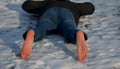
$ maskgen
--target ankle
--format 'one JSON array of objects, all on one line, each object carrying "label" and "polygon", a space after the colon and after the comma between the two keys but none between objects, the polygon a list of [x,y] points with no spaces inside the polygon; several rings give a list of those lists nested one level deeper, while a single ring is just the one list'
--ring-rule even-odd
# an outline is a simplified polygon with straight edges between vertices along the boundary
[{"label": "ankle", "polygon": [[27,34],[30,34],[28,35],[34,36],[35,35],[35,31],[31,29],[32,30],[29,30]]},{"label": "ankle", "polygon": [[76,39],[80,39],[84,38],[85,40],[83,31],[78,31],[76,35]]},{"label": "ankle", "polygon": [[79,34],[83,35],[84,34],[83,31],[79,31],[78,30],[77,35],[81,35]]},{"label": "ankle", "polygon": [[31,42],[32,41],[33,43],[35,31],[33,30],[29,30],[27,33],[27,35],[25,41],[26,42]]}]

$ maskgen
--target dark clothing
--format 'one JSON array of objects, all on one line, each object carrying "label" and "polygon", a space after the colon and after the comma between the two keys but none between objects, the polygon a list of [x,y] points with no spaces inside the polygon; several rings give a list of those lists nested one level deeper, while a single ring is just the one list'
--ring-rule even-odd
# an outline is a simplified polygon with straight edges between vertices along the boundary
[{"label": "dark clothing", "polygon": [[89,2],[81,3],[76,3],[64,0],[60,1],[54,0],[49,0],[45,1],[25,1],[22,6],[22,7],[26,12],[34,14],[39,14],[41,16],[42,13],[43,15],[43,12],[49,8],[54,7],[61,7],[66,8],[70,10],[74,16],[76,24],[78,25],[79,19],[81,16],[85,15],[89,15],[93,13],[95,9],[94,5]]},{"label": "dark clothing", "polygon": [[[79,30],[77,29],[77,25],[79,21],[80,16],[91,14],[94,12],[94,7],[91,3],[85,2],[87,3],[75,3],[68,1],[58,1],[54,0],[50,1],[49,0],[47,1],[28,1],[24,2],[24,4],[22,6],[25,11],[29,13],[35,14],[39,14],[40,17],[36,27],[35,29],[31,28],[31,29],[35,30],[35,37],[34,35],[35,39],[34,40],[35,42],[41,40],[43,38],[52,31],[56,31],[60,34],[65,38],[67,42],[76,43],[76,34]],[[84,32],[85,40],[87,40],[87,37],[85,33]],[[24,38],[25,40],[26,34],[27,32],[23,34]]]},{"label": "dark clothing", "polygon": [[[76,33],[80,30],[78,30],[76,25],[75,22],[73,14],[68,9],[64,8],[53,7],[48,9],[41,15],[41,18],[40,16],[39,20],[35,29],[34,28],[35,32],[34,42],[36,42],[44,38],[47,34],[51,34],[53,32],[57,32],[57,33],[62,35],[66,40],[67,42],[74,43],[75,45],[76,41]],[[87,37],[84,32],[85,38],[86,41],[87,39]],[[24,35],[24,40],[26,36],[27,31]],[[31,29],[33,29],[32,27]]]},{"label": "dark clothing", "polygon": [[76,42],[76,38],[75,37],[76,33],[78,30],[76,25],[75,22],[73,14],[67,9],[65,8],[52,7],[52,8],[47,9],[42,15],[39,20],[37,27],[35,29],[36,34],[35,35],[35,41],[38,41],[45,37],[45,36],[53,31],[56,31],[54,30],[58,31],[58,33],[62,35],[65,39],[67,42],[75,43]]}]

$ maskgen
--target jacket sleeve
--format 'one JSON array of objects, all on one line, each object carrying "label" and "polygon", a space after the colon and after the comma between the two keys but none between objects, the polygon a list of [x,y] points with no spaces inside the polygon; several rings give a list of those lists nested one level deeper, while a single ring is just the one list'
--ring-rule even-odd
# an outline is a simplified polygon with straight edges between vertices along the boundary
[{"label": "jacket sleeve", "polygon": [[83,2],[85,3],[78,3],[79,11],[80,13],[81,11],[81,16],[85,15],[89,15],[94,13],[95,9],[95,7],[92,3],[88,2]]},{"label": "jacket sleeve", "polygon": [[30,0],[26,1],[22,4],[22,9],[27,12],[33,14],[39,14],[43,8],[43,7],[45,3],[44,1],[28,1]]}]

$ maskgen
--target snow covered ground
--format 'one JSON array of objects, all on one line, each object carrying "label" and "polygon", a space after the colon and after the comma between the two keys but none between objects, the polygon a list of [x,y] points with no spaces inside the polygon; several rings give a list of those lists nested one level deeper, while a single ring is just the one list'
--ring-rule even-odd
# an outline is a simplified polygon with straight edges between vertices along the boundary
[{"label": "snow covered ground", "polygon": [[87,45],[89,49],[89,55],[86,61],[87,62],[82,63],[78,62],[76,56],[76,45],[72,44],[65,43],[63,37],[56,35],[51,35],[38,42],[34,43],[33,52],[33,53],[29,61],[24,61],[20,59],[19,55],[23,42],[22,34],[26,31],[28,27],[36,25],[37,19],[31,15],[25,12],[21,9],[21,4],[25,1],[23,0],[1,0],[0,3],[0,69],[120,69],[120,0],[72,0],[70,1],[79,2],[84,2],[88,1],[93,3],[95,5],[96,9],[95,13],[92,15],[88,16],[84,19],[82,18],[78,27],[79,28],[83,30],[88,34],[89,38],[87,41]]}]

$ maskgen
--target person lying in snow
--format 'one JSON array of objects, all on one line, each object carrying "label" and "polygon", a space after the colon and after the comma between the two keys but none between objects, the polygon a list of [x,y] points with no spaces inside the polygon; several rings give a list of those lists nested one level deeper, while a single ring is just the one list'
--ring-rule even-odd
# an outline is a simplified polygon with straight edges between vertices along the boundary
[{"label": "person lying in snow", "polygon": [[23,10],[24,10],[29,13],[33,14],[37,14],[39,15],[39,19],[36,28],[32,28],[26,31],[23,35],[25,41],[24,42],[23,46],[21,50],[21,58],[24,60],[28,60],[32,53],[32,48],[33,42],[36,42],[42,39],[48,34],[52,32],[56,32],[64,37],[66,41],[72,43],[77,44],[77,56],[79,61],[81,62],[85,61],[88,55],[88,49],[86,45],[87,35],[81,30],[77,29],[77,26],[79,22],[79,19],[81,16],[93,14],[95,9],[94,5],[93,4],[89,2],[79,3],[75,3],[70,1],[64,0],[51,0],[39,1],[35,1],[27,0],[29,1],[25,1],[22,6]]}]

